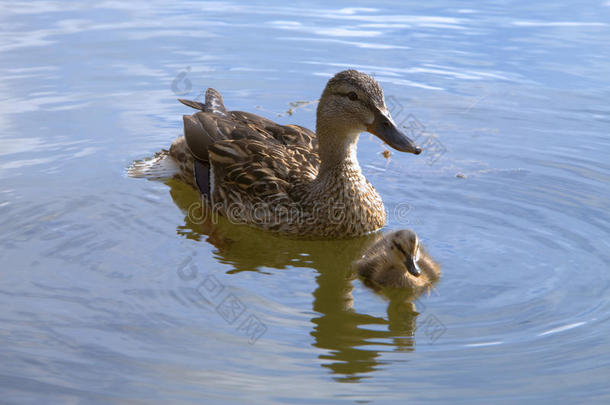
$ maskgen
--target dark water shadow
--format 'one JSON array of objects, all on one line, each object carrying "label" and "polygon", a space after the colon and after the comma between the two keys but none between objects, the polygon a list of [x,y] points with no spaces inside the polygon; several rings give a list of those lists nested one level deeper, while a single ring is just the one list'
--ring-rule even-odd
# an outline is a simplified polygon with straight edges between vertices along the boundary
[{"label": "dark water shadow", "polygon": [[366,247],[378,240],[380,233],[352,239],[319,241],[301,240],[280,237],[248,226],[232,224],[225,218],[207,213],[200,203],[198,194],[191,188],[177,181],[167,181],[173,201],[185,213],[184,224],[177,227],[177,234],[187,238],[210,243],[216,247],[219,260],[234,267],[228,274],[250,271],[263,272],[262,268],[286,269],[290,267],[305,267],[315,269],[318,273],[316,279],[317,287],[313,293],[313,310],[318,314],[310,320],[315,326],[310,334],[316,341],[312,344],[326,352],[318,357],[324,360],[323,366],[329,369],[336,380],[344,382],[357,382],[381,366],[379,346],[388,346],[387,350],[414,351],[414,335],[417,313],[412,303],[413,297],[400,294],[392,294],[387,297],[388,301],[387,319],[356,312],[353,307],[353,283],[358,282],[353,264],[363,253]]}]

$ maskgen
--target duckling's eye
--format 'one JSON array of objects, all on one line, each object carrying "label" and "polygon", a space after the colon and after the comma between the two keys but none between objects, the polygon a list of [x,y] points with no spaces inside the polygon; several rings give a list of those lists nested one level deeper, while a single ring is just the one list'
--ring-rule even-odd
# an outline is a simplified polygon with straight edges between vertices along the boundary
[{"label": "duckling's eye", "polygon": [[353,92],[349,92],[347,95],[350,100],[354,101],[358,100],[358,96],[355,92],[351,91]]}]

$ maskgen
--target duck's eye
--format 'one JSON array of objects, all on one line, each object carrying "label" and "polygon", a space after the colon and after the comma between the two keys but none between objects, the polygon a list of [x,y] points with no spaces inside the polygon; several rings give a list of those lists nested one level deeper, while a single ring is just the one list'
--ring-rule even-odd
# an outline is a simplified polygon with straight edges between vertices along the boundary
[{"label": "duck's eye", "polygon": [[353,92],[349,92],[347,95],[350,100],[354,101],[358,100],[358,96],[355,92],[351,91]]}]

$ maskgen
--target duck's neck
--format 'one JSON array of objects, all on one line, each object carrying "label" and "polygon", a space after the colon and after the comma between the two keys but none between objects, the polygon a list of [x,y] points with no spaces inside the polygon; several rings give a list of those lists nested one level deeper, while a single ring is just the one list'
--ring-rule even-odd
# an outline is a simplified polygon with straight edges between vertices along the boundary
[{"label": "duck's neck", "polygon": [[323,177],[331,174],[336,177],[337,172],[346,171],[356,174],[360,174],[361,172],[357,157],[357,143],[360,132],[343,130],[327,125],[319,125],[316,130],[318,141],[319,154],[321,162],[319,172],[319,177]]},{"label": "duck's neck", "polygon": [[341,213],[338,217],[333,216],[333,223],[327,225],[342,235],[360,235],[377,230],[385,224],[385,212],[380,196],[362,174],[357,158],[357,142],[359,133],[355,131],[341,132],[341,128],[321,125],[317,125],[318,149],[321,162],[318,175],[314,181],[308,184],[307,188],[308,196],[304,200],[309,199],[313,206],[321,207],[322,211],[326,209],[333,215]]}]

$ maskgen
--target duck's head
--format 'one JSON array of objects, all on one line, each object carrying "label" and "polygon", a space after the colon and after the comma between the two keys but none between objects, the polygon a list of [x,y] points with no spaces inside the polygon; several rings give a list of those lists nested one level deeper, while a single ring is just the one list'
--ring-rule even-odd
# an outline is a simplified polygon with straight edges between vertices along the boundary
[{"label": "duck's head", "polygon": [[336,74],[328,83],[320,99],[317,110],[318,130],[318,135],[348,138],[352,137],[356,138],[360,132],[371,132],[396,150],[417,154],[421,154],[421,149],[413,141],[397,128],[386,106],[382,89],[376,80],[369,75],[353,70],[346,70]]},{"label": "duck's head", "polygon": [[405,268],[409,275],[417,278],[422,275],[422,269],[419,267],[418,262],[421,254],[419,240],[416,234],[410,230],[400,230],[390,235],[389,246],[391,260],[396,263],[398,268]]}]

